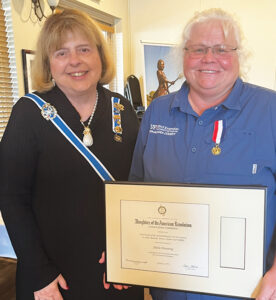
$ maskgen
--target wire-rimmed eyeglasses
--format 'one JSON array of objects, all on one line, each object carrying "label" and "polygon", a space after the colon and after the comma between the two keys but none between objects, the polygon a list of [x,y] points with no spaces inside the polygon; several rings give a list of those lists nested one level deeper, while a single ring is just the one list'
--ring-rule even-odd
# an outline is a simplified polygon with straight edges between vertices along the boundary
[{"label": "wire-rimmed eyeglasses", "polygon": [[188,47],[185,47],[184,50],[188,52],[191,57],[196,58],[200,58],[207,54],[210,48],[214,56],[219,58],[223,57],[227,57],[231,55],[232,53],[238,49],[237,47],[233,47],[228,45],[218,45],[210,46],[196,45],[192,45]]}]

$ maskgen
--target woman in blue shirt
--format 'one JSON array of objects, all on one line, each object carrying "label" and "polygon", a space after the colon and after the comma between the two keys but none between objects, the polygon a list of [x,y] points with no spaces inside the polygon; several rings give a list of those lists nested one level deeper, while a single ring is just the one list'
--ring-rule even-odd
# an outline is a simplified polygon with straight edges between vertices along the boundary
[{"label": "woman in blue shirt", "polygon": [[[143,118],[134,154],[130,176],[130,180],[139,181],[191,183],[234,185],[262,185],[268,187],[267,200],[266,233],[265,254],[271,240],[276,217],[275,211],[276,207],[275,190],[276,158],[275,154],[276,146],[276,92],[243,82],[240,77],[241,69],[245,55],[241,40],[241,33],[237,24],[229,14],[220,9],[210,9],[197,14],[186,26],[183,35],[183,68],[186,81],[178,92],[161,97],[150,105]],[[200,294],[151,289],[151,293],[154,300],[213,299],[225,299],[225,297]],[[276,286],[272,267],[263,279],[263,288],[259,299],[272,299],[272,295]],[[223,131],[214,137],[214,127],[219,120],[223,125]],[[165,134],[173,128],[173,134]]]}]

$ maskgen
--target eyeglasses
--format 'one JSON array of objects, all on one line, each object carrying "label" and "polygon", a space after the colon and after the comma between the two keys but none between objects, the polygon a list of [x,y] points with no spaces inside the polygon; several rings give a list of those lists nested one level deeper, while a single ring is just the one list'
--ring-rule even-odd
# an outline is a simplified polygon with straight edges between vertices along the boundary
[{"label": "eyeglasses", "polygon": [[226,45],[215,45],[211,47],[204,46],[200,45],[193,45],[189,47],[185,47],[184,50],[188,52],[192,58],[201,58],[208,53],[208,51],[210,48],[213,54],[216,58],[229,57],[233,51],[235,51],[239,48],[234,48],[230,46]]}]

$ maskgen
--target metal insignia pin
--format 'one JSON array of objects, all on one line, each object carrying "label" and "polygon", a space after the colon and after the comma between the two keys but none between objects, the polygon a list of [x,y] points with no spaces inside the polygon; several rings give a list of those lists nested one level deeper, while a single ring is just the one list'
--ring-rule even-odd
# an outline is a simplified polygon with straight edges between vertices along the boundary
[{"label": "metal insignia pin", "polygon": [[47,120],[54,119],[56,117],[57,113],[57,112],[56,108],[49,103],[46,103],[42,106],[41,111],[41,115]]},{"label": "metal insignia pin", "polygon": [[212,150],[212,154],[216,156],[219,155],[220,155],[221,151],[221,147],[220,149],[219,145],[217,145],[213,147]]},{"label": "metal insignia pin", "polygon": [[114,107],[120,111],[123,111],[124,110],[124,106],[123,105],[119,103],[116,103],[115,102]]},{"label": "metal insignia pin", "polygon": [[122,131],[122,128],[120,126],[116,126],[114,129],[116,133],[120,133],[121,135]]},{"label": "metal insignia pin", "polygon": [[122,142],[122,137],[120,135],[116,134],[114,136],[114,140],[117,142]]}]

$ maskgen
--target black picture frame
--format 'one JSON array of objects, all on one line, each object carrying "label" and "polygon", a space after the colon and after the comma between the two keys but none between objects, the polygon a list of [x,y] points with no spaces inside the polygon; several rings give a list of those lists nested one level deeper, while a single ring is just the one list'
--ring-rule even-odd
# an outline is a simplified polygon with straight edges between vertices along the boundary
[{"label": "black picture frame", "polygon": [[34,59],[35,55],[35,51],[32,50],[22,49],[21,53],[22,55],[23,76],[24,80],[24,86],[25,94],[29,93],[33,91],[34,91],[32,87],[31,71],[32,67],[32,63]]},{"label": "black picture frame", "polygon": [[[259,292],[260,287],[259,283],[265,271],[265,249],[267,198],[267,187],[257,186],[250,186],[191,184],[110,181],[105,183],[106,273],[106,282],[126,285],[151,287],[248,299],[255,298]],[[237,244],[235,255],[231,255]],[[230,248],[228,243],[232,239]],[[192,255],[187,255],[189,250]]]}]

